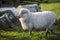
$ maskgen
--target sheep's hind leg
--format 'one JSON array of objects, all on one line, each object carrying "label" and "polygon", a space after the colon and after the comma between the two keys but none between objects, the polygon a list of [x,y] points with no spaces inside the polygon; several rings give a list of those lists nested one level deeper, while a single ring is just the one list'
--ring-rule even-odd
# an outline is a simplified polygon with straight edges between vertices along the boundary
[{"label": "sheep's hind leg", "polygon": [[50,31],[51,34],[56,34],[52,28]]},{"label": "sheep's hind leg", "polygon": [[49,32],[47,27],[46,29],[46,36],[47,36]]},{"label": "sheep's hind leg", "polygon": [[53,24],[52,22],[49,26],[50,33],[53,33],[54,35]]},{"label": "sheep's hind leg", "polygon": [[51,33],[54,33],[53,30],[50,30]]}]

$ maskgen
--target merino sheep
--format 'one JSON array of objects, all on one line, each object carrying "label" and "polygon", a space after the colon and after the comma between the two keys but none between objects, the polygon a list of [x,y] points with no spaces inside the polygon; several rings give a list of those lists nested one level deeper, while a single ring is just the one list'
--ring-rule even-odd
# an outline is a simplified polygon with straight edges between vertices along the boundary
[{"label": "merino sheep", "polygon": [[19,14],[20,19],[19,19],[21,23],[23,30],[29,30],[30,35],[33,28],[36,30],[41,30],[46,29],[47,32],[47,29],[52,30],[53,30],[52,24],[53,25],[55,21],[55,13],[54,13],[50,11],[37,12],[31,12],[27,9],[25,8],[21,8],[19,12],[20,16]]}]

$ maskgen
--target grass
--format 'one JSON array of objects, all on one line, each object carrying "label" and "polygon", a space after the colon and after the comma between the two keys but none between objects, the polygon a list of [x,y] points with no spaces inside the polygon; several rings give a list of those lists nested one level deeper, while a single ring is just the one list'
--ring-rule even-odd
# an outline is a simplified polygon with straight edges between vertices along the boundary
[{"label": "grass", "polygon": [[[28,32],[29,31],[24,32],[26,31],[23,31],[21,27],[14,29],[8,29],[0,30],[0,40],[60,40],[60,31],[57,26],[56,24],[54,30],[57,34],[49,34],[47,38],[46,37],[44,31],[39,32],[33,31],[31,37]],[[52,3],[48,4],[42,4],[40,5],[42,9],[43,10],[47,10],[52,11],[56,13],[56,19],[59,20],[60,16],[59,17],[60,13],[60,3]]]}]

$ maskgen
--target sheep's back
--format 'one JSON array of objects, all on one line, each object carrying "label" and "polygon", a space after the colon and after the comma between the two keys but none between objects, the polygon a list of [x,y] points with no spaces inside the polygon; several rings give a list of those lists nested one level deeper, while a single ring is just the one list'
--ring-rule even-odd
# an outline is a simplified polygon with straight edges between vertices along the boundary
[{"label": "sheep's back", "polygon": [[43,29],[46,28],[46,27],[48,23],[54,21],[52,20],[56,20],[54,19],[55,17],[54,13],[46,11],[44,12],[37,12],[33,14],[32,15],[31,17],[33,25],[34,25],[35,29],[41,29],[39,28]]}]

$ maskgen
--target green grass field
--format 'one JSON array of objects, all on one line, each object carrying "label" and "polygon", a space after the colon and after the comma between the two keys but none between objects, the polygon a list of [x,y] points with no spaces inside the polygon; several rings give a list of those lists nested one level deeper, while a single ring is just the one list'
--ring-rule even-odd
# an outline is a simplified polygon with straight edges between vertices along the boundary
[{"label": "green grass field", "polygon": [[[14,29],[8,29],[0,30],[0,35],[1,33],[0,38],[0,40],[60,40],[60,30],[59,30],[57,25],[55,25],[54,28],[54,32],[58,33],[56,34],[48,34],[48,36],[46,38],[44,31],[37,32],[35,31],[32,32],[32,35],[29,35],[28,31],[23,31],[21,27]],[[52,11],[56,13],[56,19],[59,20],[60,16],[59,17],[60,13],[60,3],[52,3],[48,4],[42,4],[40,5],[42,9],[43,10],[47,10]]]}]

